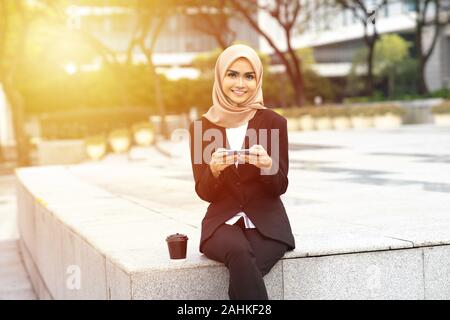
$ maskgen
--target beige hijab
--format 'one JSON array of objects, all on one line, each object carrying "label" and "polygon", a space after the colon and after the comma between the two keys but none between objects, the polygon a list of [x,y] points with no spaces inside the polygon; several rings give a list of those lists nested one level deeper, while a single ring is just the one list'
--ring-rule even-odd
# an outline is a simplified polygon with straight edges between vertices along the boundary
[{"label": "beige hijab", "polygon": [[[248,122],[256,113],[258,109],[266,109],[263,102],[262,82],[263,72],[262,64],[256,52],[251,47],[241,44],[237,44],[228,47],[221,53],[216,62],[215,69],[215,79],[212,94],[213,104],[207,112],[202,115],[214,124],[227,128],[238,127]],[[244,103],[234,106],[229,100],[222,90],[222,82],[226,74],[228,67],[237,59],[242,57],[248,59],[256,74],[257,86],[254,95],[247,99]]]}]

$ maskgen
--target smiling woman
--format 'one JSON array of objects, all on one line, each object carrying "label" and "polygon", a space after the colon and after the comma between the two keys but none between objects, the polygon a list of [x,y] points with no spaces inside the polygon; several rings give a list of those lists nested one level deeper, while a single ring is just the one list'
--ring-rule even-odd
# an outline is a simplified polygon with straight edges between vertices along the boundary
[{"label": "smiling woman", "polygon": [[253,96],[256,89],[256,79],[255,72],[253,68],[247,59],[243,58],[239,58],[234,62],[230,66],[227,72],[222,84],[222,88],[228,99],[236,106],[246,101],[249,97]]},{"label": "smiling woman", "polygon": [[[287,250],[291,250],[296,246],[288,218],[280,197],[288,188],[288,147],[287,122],[285,118],[264,106],[262,87],[263,67],[260,58],[252,48],[244,45],[232,45],[223,51],[218,57],[215,68],[215,78],[212,93],[213,104],[200,120],[195,120],[190,127],[191,162],[195,181],[195,191],[201,199],[211,203],[202,222],[200,245],[200,251],[209,258],[224,263],[230,272],[228,292],[230,299],[269,299],[263,278],[282,257]],[[249,153],[244,153],[242,149],[247,149]]]}]

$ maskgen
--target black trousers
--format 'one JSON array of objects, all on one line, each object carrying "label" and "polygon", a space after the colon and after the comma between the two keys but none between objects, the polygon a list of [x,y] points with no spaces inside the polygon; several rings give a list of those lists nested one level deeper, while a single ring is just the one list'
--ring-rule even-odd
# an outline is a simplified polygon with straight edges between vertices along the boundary
[{"label": "black trousers", "polygon": [[264,237],[257,229],[246,229],[242,218],[240,218],[236,224],[232,225],[224,224],[215,231],[211,238],[208,239],[203,246],[203,253],[209,258],[224,263],[229,270],[229,288],[228,293],[231,300],[267,300],[268,296],[263,278],[271,269],[283,256],[288,249],[287,245],[279,241]]}]

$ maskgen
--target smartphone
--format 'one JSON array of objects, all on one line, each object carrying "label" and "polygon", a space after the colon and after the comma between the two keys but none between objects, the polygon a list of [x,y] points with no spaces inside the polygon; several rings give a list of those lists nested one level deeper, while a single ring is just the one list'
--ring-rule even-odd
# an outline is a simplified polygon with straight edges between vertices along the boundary
[{"label": "smartphone", "polygon": [[250,149],[242,149],[240,150],[226,150],[227,153],[226,154],[227,156],[232,155],[249,155],[250,153]]},{"label": "smartphone", "polygon": [[239,150],[226,150],[227,154],[227,156],[236,155],[249,155],[250,153],[250,149],[243,149]]}]

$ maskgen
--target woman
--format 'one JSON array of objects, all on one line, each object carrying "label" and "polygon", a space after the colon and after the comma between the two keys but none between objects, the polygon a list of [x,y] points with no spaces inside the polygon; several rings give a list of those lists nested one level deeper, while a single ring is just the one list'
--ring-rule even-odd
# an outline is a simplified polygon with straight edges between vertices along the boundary
[{"label": "woman", "polygon": [[[286,119],[264,106],[262,88],[263,69],[261,61],[253,49],[245,45],[231,45],[219,55],[215,68],[215,78],[212,96],[214,102],[206,114],[190,124],[190,137],[191,159],[196,192],[200,198],[211,203],[202,222],[200,249],[208,258],[224,263],[229,270],[230,277],[228,294],[231,299],[268,299],[267,293],[263,278],[282,257],[286,251],[294,249],[295,245],[293,234],[280,195],[286,192],[288,184],[288,140]],[[227,154],[227,149],[237,150],[250,149],[249,155]]]}]

